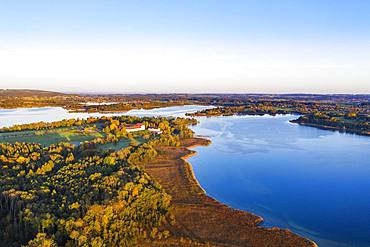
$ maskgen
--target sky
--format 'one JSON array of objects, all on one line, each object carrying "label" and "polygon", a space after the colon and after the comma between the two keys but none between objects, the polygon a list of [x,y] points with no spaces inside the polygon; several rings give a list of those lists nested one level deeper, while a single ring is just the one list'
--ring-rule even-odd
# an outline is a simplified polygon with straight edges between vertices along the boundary
[{"label": "sky", "polygon": [[364,0],[170,0],[140,0],[136,1],[114,0],[0,0],[0,88],[28,88],[66,92],[107,93],[314,93],[370,93],[370,1]]}]

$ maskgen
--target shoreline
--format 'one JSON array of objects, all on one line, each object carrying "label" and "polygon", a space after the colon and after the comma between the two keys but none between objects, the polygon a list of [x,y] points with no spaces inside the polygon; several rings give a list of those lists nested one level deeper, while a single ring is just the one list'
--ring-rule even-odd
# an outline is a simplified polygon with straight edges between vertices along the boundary
[{"label": "shoreline", "polygon": [[185,155],[180,158],[187,164],[190,171],[192,179],[194,180],[199,187],[204,193],[206,196],[207,194],[207,193],[205,189],[204,189],[196,178],[194,170],[192,165],[187,159],[193,156],[198,155],[198,152],[194,150],[191,149],[194,148],[201,146],[207,146],[211,144],[211,140],[209,139],[198,136],[195,137],[206,141],[208,143],[204,144],[198,143],[186,147],[191,153]]},{"label": "shoreline", "polygon": [[[219,203],[231,208],[231,209],[239,211],[249,213],[247,214],[252,214],[257,217],[258,217],[260,221],[256,223],[257,226],[266,229],[270,229],[262,225],[265,219],[263,217],[255,214],[251,212],[235,208],[232,207],[224,203],[223,203],[208,195],[205,189],[201,186],[200,182],[196,179],[195,173],[192,165],[187,159],[195,155],[199,155],[197,154],[199,153],[191,149],[193,148],[201,146],[207,146],[211,144],[212,142],[211,140],[202,136],[196,136],[196,138],[197,138],[209,141],[206,145],[198,144],[191,145],[185,148],[193,152],[189,154],[182,157],[180,158],[184,159],[187,164],[189,164],[189,168],[192,174],[192,176],[196,183],[204,192],[206,196],[210,197]],[[312,240],[308,238],[305,238],[310,241],[311,241],[314,247],[318,247],[318,245]],[[281,229],[283,228],[275,227],[271,227],[273,228],[277,228]],[[287,230],[292,232],[290,229],[287,229]],[[299,234],[296,235],[300,236]]]},{"label": "shoreline", "polygon": [[[155,161],[143,165],[144,170],[157,181],[172,198],[173,214],[176,220],[176,224],[172,225],[168,224],[167,228],[170,232],[170,238],[154,245],[160,246],[171,243],[171,246],[184,246],[183,241],[187,241],[187,246],[235,246],[250,246],[254,247],[273,246],[285,246],[289,247],[310,246],[318,246],[315,242],[299,235],[287,229],[283,229],[275,227],[271,228],[267,228],[260,225],[263,221],[263,218],[254,214],[253,213],[233,208],[208,196],[196,178],[191,163],[186,159],[198,153],[190,148],[201,146],[206,146],[210,144],[210,140],[198,137],[181,140],[181,146],[176,148],[166,147],[158,147],[159,156]],[[178,242],[178,244],[172,244]]]},{"label": "shoreline", "polygon": [[297,124],[303,126],[316,128],[324,130],[333,131],[335,132],[336,131],[343,134],[349,134],[363,136],[370,136],[370,132],[365,132],[353,130],[351,130],[340,128],[334,126],[322,125],[316,124],[314,123],[300,122],[296,120],[290,120],[291,123]]},{"label": "shoreline", "polygon": [[[338,131],[339,133],[348,134],[352,134],[362,136],[370,136],[370,132],[360,131],[362,130],[348,129],[344,129],[340,127],[324,125],[313,123],[299,121],[299,117],[295,119],[289,120],[290,123],[298,124],[298,125],[311,127],[320,129],[325,130],[334,131]],[[274,117],[276,116],[283,115],[281,116],[289,115],[298,116],[302,116],[305,114],[295,113],[297,112],[294,112],[290,113],[281,113],[275,114],[263,113],[257,113],[249,114],[251,113],[241,114],[236,114],[238,113],[230,114],[221,114],[223,113],[213,115],[201,114],[193,113],[188,115],[188,116],[193,117],[204,117],[208,118],[215,117],[222,117],[243,116],[262,116],[266,115]]]},{"label": "shoreline", "polygon": [[206,190],[202,187],[200,183],[196,178],[195,173],[193,169],[193,166],[187,159],[198,154],[199,153],[191,149],[193,148],[201,146],[207,146],[211,144],[213,142],[212,141],[203,137],[197,136],[195,137],[203,140],[207,140],[208,142],[206,145],[198,144],[191,145],[185,148],[192,152],[191,153],[183,156],[180,158],[182,159],[189,165],[189,169],[192,175],[192,179],[194,179],[195,183],[203,190],[205,195],[208,197],[212,198],[214,200],[218,203],[237,211],[245,212],[254,216],[258,218],[256,221],[256,225],[259,226],[264,227],[259,224],[262,224],[264,221],[263,217],[257,215],[251,212],[235,208],[232,207],[226,204],[221,202],[207,194]]},{"label": "shoreline", "polygon": [[[204,193],[206,196],[207,194],[206,190],[202,187],[198,180],[196,179],[194,169],[193,171],[193,167],[190,162],[187,161],[187,159],[198,154],[196,151],[192,150],[190,150],[194,152],[190,153],[189,154],[182,157],[181,157],[188,166],[188,168],[190,172],[192,177],[198,186]],[[194,145],[191,147],[189,147],[189,150],[194,147],[201,146],[199,145]]]}]

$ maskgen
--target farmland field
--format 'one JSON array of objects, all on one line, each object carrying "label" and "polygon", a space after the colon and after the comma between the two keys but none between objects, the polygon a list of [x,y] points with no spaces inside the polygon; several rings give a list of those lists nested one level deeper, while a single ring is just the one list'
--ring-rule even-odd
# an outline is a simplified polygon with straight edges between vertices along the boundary
[{"label": "farmland field", "polygon": [[0,133],[0,142],[4,143],[27,142],[39,143],[45,146],[49,146],[60,142],[69,142],[75,144],[79,144],[80,142],[89,141],[95,139],[99,137],[104,137],[104,133],[97,130],[89,131],[84,131],[83,129],[74,127],[66,128],[55,129],[40,131],[33,130],[29,131],[28,130],[15,132],[8,132]]}]

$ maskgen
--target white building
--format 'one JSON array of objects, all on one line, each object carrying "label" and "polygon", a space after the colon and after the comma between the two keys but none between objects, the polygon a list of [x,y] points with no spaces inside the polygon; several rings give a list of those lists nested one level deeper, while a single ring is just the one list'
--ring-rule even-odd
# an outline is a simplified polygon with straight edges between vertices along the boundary
[{"label": "white building", "polygon": [[158,128],[148,128],[149,131],[154,132],[157,134],[161,134],[163,132]]},{"label": "white building", "polygon": [[[138,123],[134,124],[126,124],[125,127],[127,132],[133,132],[146,130],[145,126],[143,123]],[[161,134],[163,132],[158,128],[148,128],[147,130],[153,132],[157,134]]]}]

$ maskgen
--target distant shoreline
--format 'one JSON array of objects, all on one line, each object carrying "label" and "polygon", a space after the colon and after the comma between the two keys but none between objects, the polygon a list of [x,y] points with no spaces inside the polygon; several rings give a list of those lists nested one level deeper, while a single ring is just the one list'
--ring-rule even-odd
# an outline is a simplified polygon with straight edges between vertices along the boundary
[{"label": "distant shoreline", "polygon": [[337,131],[343,134],[351,134],[365,136],[370,136],[370,132],[366,132],[360,131],[350,130],[332,126],[322,125],[311,123],[302,122],[295,120],[290,120],[289,122],[301,125],[301,126],[305,126],[312,127],[325,130],[333,131]]}]

